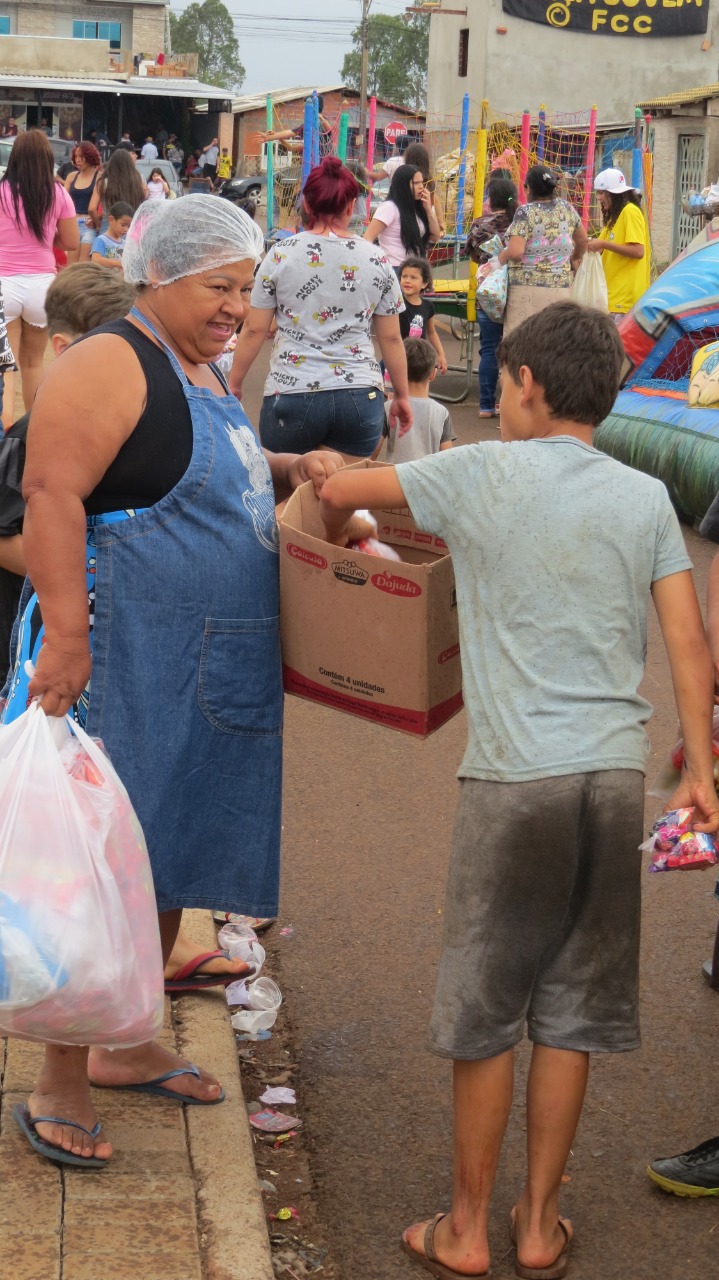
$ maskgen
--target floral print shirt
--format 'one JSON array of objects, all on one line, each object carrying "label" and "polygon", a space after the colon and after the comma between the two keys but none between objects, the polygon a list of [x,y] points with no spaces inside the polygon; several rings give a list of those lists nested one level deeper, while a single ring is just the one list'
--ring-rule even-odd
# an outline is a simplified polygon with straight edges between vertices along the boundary
[{"label": "floral print shirt", "polygon": [[570,288],[573,278],[570,260],[573,249],[573,231],[580,221],[577,211],[567,202],[559,198],[549,201],[534,201],[518,207],[507,237],[518,236],[526,241],[524,257],[520,262],[509,262],[509,285]]},{"label": "floral print shirt", "polygon": [[275,309],[277,327],[264,395],[289,394],[352,387],[382,387],[383,382],[370,331],[372,316],[395,316],[405,309],[396,273],[378,247],[358,237],[315,236],[307,231],[281,241],[271,249],[259,268],[252,294],[251,306],[261,309]]}]

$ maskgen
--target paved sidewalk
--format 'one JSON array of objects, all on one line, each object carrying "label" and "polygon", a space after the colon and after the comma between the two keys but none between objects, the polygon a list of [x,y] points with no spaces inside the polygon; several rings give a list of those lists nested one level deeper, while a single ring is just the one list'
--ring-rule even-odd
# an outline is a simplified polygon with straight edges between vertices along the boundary
[{"label": "paved sidewalk", "polygon": [[[33,1153],[11,1116],[14,1103],[25,1101],[34,1084],[43,1050],[21,1041],[0,1041],[0,1274],[14,1280],[272,1280],[273,1275],[263,1206],[257,1184],[252,1144],[238,1071],[238,1061],[222,989],[167,1002],[164,1042],[216,1073],[223,1083],[227,1099],[219,1106],[184,1108],[172,1102],[131,1094],[97,1090],[97,1107],[116,1152],[106,1171],[85,1171],[54,1165]],[[210,949],[215,937],[209,913],[185,913],[185,923],[195,940]]]}]

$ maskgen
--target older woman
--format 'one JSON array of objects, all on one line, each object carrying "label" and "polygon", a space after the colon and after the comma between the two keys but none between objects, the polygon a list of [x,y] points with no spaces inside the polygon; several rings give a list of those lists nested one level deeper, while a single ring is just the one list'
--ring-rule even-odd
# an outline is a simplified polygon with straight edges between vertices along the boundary
[{"label": "older woman", "polygon": [[[280,833],[282,693],[278,619],[278,567],[275,501],[310,476],[320,484],[339,463],[332,455],[263,455],[241,406],[211,367],[241,320],[262,248],[262,233],[242,212],[215,197],[191,196],[174,202],[149,202],[136,213],[125,245],[124,274],[140,290],[129,318],[104,326],[70,348],[46,375],[32,413],[25,476],[25,552],[44,623],[44,638],[27,653],[37,667],[26,692],[21,688],[23,652],[19,652],[5,719],[14,718],[29,697],[40,697],[46,714],[59,717],[72,708],[93,736],[102,738],[131,796],[150,849],[165,960],[173,946],[183,907],[214,908],[264,916],[276,914]],[[100,1167],[112,1154],[94,1113],[88,1085],[139,1091],[192,1103],[217,1104],[223,1096],[219,1082],[154,1042],[124,1051],[89,1050],[48,1045],[39,1086],[15,1117],[35,1149],[50,1159]]]},{"label": "older woman", "polygon": [[71,157],[76,170],[67,177],[64,184],[73,202],[77,219],[80,238],[79,255],[77,251],[68,253],[68,264],[77,261],[88,261],[97,232],[95,224],[95,215],[90,213],[90,206],[101,169],[101,157],[96,147],[91,142],[83,142],[76,147]]},{"label": "older woman", "polygon": [[508,232],[508,243],[499,255],[499,263],[509,263],[509,287],[504,329],[505,334],[527,318],[550,304],[567,298],[573,282],[573,272],[587,249],[588,237],[573,206],[555,195],[559,177],[544,165],[534,165],[527,173],[525,185],[527,203],[518,207]]},{"label": "older woman", "polygon": [[404,305],[396,277],[384,255],[348,230],[360,186],[340,160],[329,156],[308,176],[303,193],[308,229],[279,244],[263,263],[252,296],[252,307],[237,344],[230,384],[236,395],[241,396],[243,380],[276,318],[277,330],[260,418],[260,438],[267,449],[303,452],[323,445],[352,460],[371,456],[380,440],[384,418],[382,375],[371,338],[372,327],[396,392],[392,412],[410,426],[406,360],[397,317]]}]

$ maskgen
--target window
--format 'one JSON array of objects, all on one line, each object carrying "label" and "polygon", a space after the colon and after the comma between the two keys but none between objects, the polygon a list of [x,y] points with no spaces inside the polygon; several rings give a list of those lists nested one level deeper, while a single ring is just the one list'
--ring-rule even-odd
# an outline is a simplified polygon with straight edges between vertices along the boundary
[{"label": "window", "polygon": [[97,22],[74,20],[72,28],[72,38],[87,39],[109,40],[111,50],[118,52],[121,48],[121,24],[117,22]]},{"label": "window", "polygon": [[459,35],[458,66],[458,75],[463,78],[467,76],[468,72],[468,59],[469,29],[465,28],[460,30]]},{"label": "window", "polygon": [[9,16],[0,16],[0,35],[10,35],[10,20]]}]

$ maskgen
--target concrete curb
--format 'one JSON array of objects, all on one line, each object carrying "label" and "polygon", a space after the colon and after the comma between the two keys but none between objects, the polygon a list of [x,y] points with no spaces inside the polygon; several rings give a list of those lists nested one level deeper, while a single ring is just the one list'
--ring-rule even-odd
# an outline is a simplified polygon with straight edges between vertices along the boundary
[{"label": "concrete curb", "polygon": [[[195,995],[186,995],[173,1002],[175,1027],[180,1051],[191,1060],[212,1069],[223,1082],[226,1098],[219,1106],[185,1108],[190,1158],[198,1189],[197,1202],[204,1280],[274,1280],[265,1212],[257,1181],[252,1139],[240,1082],[239,1061],[222,988]],[[184,912],[182,925],[194,941],[208,951],[216,948],[215,932],[211,914],[205,911]]]}]

